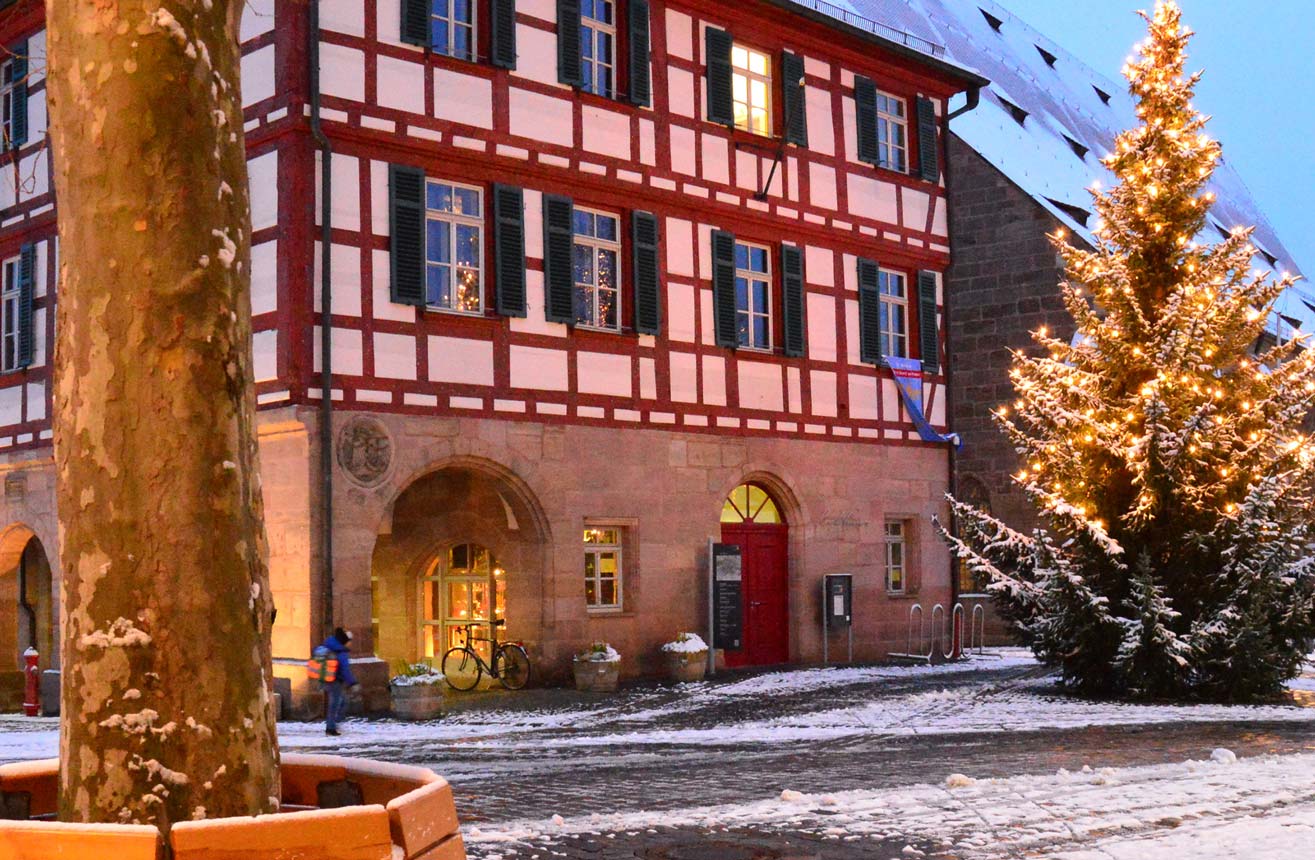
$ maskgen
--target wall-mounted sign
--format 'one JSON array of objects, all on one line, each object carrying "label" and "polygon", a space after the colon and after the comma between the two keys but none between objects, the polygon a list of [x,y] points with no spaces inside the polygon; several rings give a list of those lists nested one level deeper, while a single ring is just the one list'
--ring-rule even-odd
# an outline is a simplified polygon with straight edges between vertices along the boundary
[{"label": "wall-mounted sign", "polygon": [[742,647],[743,621],[742,560],[740,547],[732,544],[712,544],[712,584],[714,635],[713,647],[728,650],[738,650]]}]

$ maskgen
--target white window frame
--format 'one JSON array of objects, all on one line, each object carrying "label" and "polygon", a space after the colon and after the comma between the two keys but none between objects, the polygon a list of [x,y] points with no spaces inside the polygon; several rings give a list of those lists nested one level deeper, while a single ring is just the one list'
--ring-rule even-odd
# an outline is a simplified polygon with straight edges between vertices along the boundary
[{"label": "white window frame", "polygon": [[[427,178],[425,184],[426,223],[425,234],[425,277],[426,307],[431,310],[470,316],[483,316],[485,311],[485,232],[484,228],[486,207],[485,195],[482,188],[437,178]],[[429,221],[440,221],[449,225],[449,268],[451,272],[451,294],[455,300],[457,292],[457,226],[475,227],[478,231],[478,250],[475,267],[463,266],[462,268],[473,268],[477,273],[479,281],[479,303],[476,309],[466,309],[429,302],[428,272],[430,266],[441,265],[430,262],[428,251],[428,225]],[[436,185],[476,192],[478,197],[480,212],[478,217],[432,209],[428,205],[430,187]]]},{"label": "white window frame", "polygon": [[[757,50],[737,42],[732,45],[732,111],[735,127],[751,133],[769,137],[773,135],[773,109],[772,56],[768,53]],[[763,85],[763,105],[755,104],[753,96],[754,82]],[[766,125],[760,129],[754,127],[753,116],[755,110],[762,110]],[[751,69],[754,57],[762,58],[765,72],[756,72]],[[743,87],[743,99],[737,95],[737,90]],[[744,115],[740,117],[741,109]]]},{"label": "white window frame", "polygon": [[0,372],[10,372],[19,368],[19,307],[21,299],[20,274],[21,270],[21,255],[3,260],[3,284],[0,288]]},{"label": "white window frame", "polygon": [[[881,354],[905,358],[909,357],[910,352],[909,307],[909,279],[904,273],[885,269],[879,269],[879,298],[881,309],[885,311],[884,320],[880,330],[880,344]],[[902,286],[902,296],[897,296],[887,292],[891,279],[898,278]],[[897,312],[903,323],[903,333],[896,332],[892,324]],[[896,350],[891,347],[898,340],[901,349]]]},{"label": "white window frame", "polygon": [[[909,153],[908,104],[906,99],[881,91],[877,91],[877,126],[878,154],[877,166],[903,173],[909,172],[910,166]],[[895,128],[899,129],[902,145],[897,145],[891,132]],[[890,103],[898,103],[901,114],[896,114],[888,110]],[[883,125],[887,129],[883,140]]]},{"label": "white window frame", "polygon": [[[455,0],[447,0],[449,13],[445,16],[434,12],[434,0],[426,0],[429,4],[430,44],[433,51],[440,55],[460,60],[475,61],[478,55],[478,31],[477,26],[478,0],[466,0],[470,14],[469,22],[459,21],[454,14]],[[433,44],[433,20],[441,20],[448,23],[448,44],[441,47]],[[458,26],[469,30],[469,53],[464,55],[456,53],[454,44],[455,36]]]},{"label": "white window frame", "polygon": [[[585,534],[582,543],[584,550],[585,597],[587,611],[595,613],[624,612],[624,554],[625,532],[623,526],[609,523],[587,524],[584,529]],[[616,567],[614,576],[603,576],[601,569],[601,556],[615,552]],[[615,599],[613,603],[601,603],[602,585],[607,580],[613,580]],[[588,541],[589,532],[601,536],[610,531],[615,533],[614,542]],[[590,603],[588,587],[591,582],[594,588],[594,601]],[[588,561],[591,557],[593,561],[593,574],[589,573]]]},{"label": "white window frame", "polygon": [[886,590],[888,594],[906,594],[908,586],[908,529],[906,520],[898,519],[886,519],[884,530],[884,569]]},{"label": "white window frame", "polygon": [[[772,253],[769,247],[762,244],[738,241],[735,242],[737,263],[735,270],[736,294],[736,323],[738,347],[742,349],[767,352],[772,352],[774,334]],[[742,247],[749,250],[759,250],[763,252],[766,265],[766,272],[740,268],[738,264],[739,250]],[[757,308],[754,299],[753,281],[763,281],[766,285],[766,309]],[[760,317],[766,319],[766,343],[756,343],[754,337],[754,319]],[[739,328],[738,321],[742,314],[747,314],[749,321],[746,343],[739,342]],[[741,279],[746,281],[746,307],[741,308],[738,298],[738,283]]]},{"label": "white window frame", "polygon": [[[584,90],[607,98],[613,98],[617,90],[616,52],[618,43],[617,38],[617,5],[615,0],[592,0],[595,9],[602,7],[611,10],[611,24],[586,13],[584,7],[581,8],[581,59],[583,72],[583,64],[589,64],[589,71],[584,76]],[[606,69],[610,78],[610,86],[604,89],[600,86],[599,77],[600,71]],[[610,44],[605,63],[600,56],[600,47],[605,41]],[[590,56],[585,58],[583,43],[587,39],[590,44]]]},{"label": "white window frame", "polygon": [[[579,287],[588,287],[591,294],[591,319],[587,321],[576,320],[575,327],[608,332],[619,332],[622,328],[622,305],[623,263],[621,238],[622,220],[619,214],[585,207],[575,206],[573,213],[583,212],[594,216],[611,219],[616,225],[615,240],[600,239],[596,236],[586,236],[575,232],[574,218],[572,225],[573,246],[572,251],[572,308],[574,316],[574,296]],[[610,251],[615,254],[614,283],[610,290],[615,293],[616,310],[614,326],[603,324],[599,298],[597,255],[599,251]],[[595,261],[592,271],[593,283],[587,284],[575,281],[575,246],[583,246],[590,249]]]}]

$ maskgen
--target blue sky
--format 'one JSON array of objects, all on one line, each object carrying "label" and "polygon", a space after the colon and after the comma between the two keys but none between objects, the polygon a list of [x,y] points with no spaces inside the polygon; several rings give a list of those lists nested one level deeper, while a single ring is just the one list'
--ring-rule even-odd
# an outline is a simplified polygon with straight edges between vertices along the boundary
[{"label": "blue sky", "polygon": [[[1195,30],[1188,69],[1206,71],[1194,104],[1212,117],[1210,132],[1223,142],[1225,156],[1239,172],[1293,256],[1311,280],[1315,281],[1315,120],[1315,53],[1315,4],[1309,0],[1267,0],[1263,3],[1232,0],[1180,0],[1186,22]],[[1154,0],[996,0],[1025,21],[1103,73],[1117,78],[1124,58],[1145,34],[1144,24],[1134,11],[1152,7]]]}]

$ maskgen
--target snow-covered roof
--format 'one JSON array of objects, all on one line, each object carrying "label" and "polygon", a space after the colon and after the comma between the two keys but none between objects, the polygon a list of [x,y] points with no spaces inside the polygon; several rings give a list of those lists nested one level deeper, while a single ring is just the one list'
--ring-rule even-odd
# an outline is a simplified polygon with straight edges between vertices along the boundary
[{"label": "snow-covered roof", "polygon": [[[982,92],[980,107],[953,120],[953,131],[1078,235],[1090,239],[1091,199],[1087,189],[1096,181],[1108,186],[1114,179],[1098,160],[1111,150],[1117,133],[1136,122],[1134,103],[1122,78],[1113,78],[1096,71],[993,0],[830,0],[822,5],[812,0],[795,0],[808,7],[849,12],[909,36],[905,44],[935,46],[926,50],[957,66],[975,70],[991,82]],[[1254,226],[1253,243],[1258,249],[1255,266],[1300,275],[1301,268],[1288,251],[1241,178],[1225,157],[1219,164],[1209,186],[1217,198],[1210,215],[1213,231],[1202,239],[1217,242],[1220,232],[1239,226]],[[1283,339],[1291,337],[1295,320],[1304,332],[1315,333],[1315,290],[1303,281],[1280,298],[1272,324]]]}]

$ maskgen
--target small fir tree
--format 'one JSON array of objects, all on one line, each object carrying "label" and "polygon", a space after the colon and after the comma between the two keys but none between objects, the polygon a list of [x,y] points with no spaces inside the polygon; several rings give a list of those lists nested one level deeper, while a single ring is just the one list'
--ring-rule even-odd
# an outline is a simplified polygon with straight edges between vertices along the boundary
[{"label": "small fir tree", "polygon": [[1007,620],[1044,663],[1060,668],[1064,680],[1087,694],[1242,700],[1275,694],[1298,670],[1315,637],[1315,563],[1312,559],[1315,453],[1302,425],[1315,403],[1315,351],[1303,336],[1274,344],[1265,332],[1275,301],[1293,280],[1252,270],[1251,229],[1238,229],[1216,246],[1198,243],[1214,195],[1204,189],[1221,154],[1190,101],[1200,74],[1184,74],[1188,39],[1176,4],[1165,1],[1148,17],[1149,37],[1123,70],[1138,105],[1139,126],[1120,135],[1104,163],[1119,180],[1107,194],[1092,190],[1098,220],[1091,251],[1068,243],[1062,230],[1052,238],[1067,267],[1061,293],[1079,331],[1071,343],[1034,331],[1042,355],[1015,354],[1011,376],[1018,400],[995,415],[1023,459],[1015,480],[1039,510],[1044,528],[1025,536],[969,506],[950,499],[960,535],[947,537],[954,553],[992,581],[989,589]]}]

